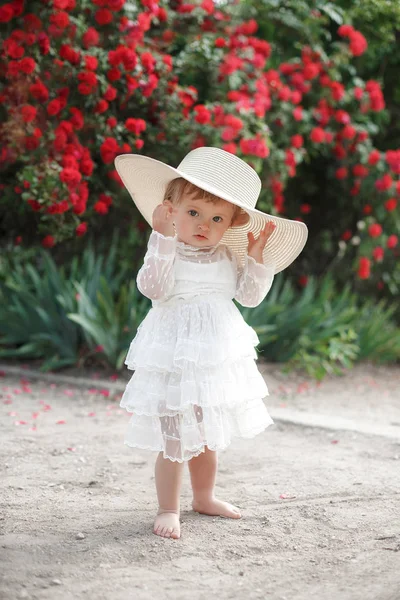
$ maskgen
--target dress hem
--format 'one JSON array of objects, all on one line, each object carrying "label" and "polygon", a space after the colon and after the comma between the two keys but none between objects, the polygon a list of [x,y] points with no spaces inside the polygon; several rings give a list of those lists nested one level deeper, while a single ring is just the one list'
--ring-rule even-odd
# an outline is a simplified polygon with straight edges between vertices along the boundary
[{"label": "dress hem", "polygon": [[[182,463],[187,462],[193,458],[194,458],[205,452],[205,447],[212,451],[223,451],[231,445],[232,441],[230,440],[227,444],[223,445],[218,445],[211,447],[206,443],[202,444],[201,447],[194,450],[192,455],[188,458],[184,459],[174,458],[167,456],[165,456],[165,452],[163,447],[156,448],[151,446],[146,445],[142,445],[124,440],[124,444],[131,448],[135,448],[143,450],[148,450],[156,452],[164,452],[164,458],[168,459],[174,462]],[[254,430],[250,433],[246,435],[232,436],[232,438],[251,439],[258,435],[264,431],[271,425],[275,424],[275,423],[270,416],[271,421],[267,423],[260,429]]]}]

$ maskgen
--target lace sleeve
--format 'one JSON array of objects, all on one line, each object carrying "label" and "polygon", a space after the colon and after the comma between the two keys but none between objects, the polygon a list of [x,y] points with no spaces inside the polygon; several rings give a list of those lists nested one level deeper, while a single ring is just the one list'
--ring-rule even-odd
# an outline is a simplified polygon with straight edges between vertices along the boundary
[{"label": "lace sleeve", "polygon": [[148,240],[147,251],[144,258],[144,262],[137,275],[137,287],[142,294],[152,300],[160,300],[166,298],[172,291],[174,284],[173,264],[175,257],[177,236],[171,237],[167,237],[158,232],[153,230]]},{"label": "lace sleeve", "polygon": [[262,302],[268,293],[273,283],[275,266],[274,262],[271,260],[265,264],[259,263],[253,258],[246,254],[244,265],[241,265],[238,260],[236,261],[237,267],[237,277],[236,292],[234,297],[242,306],[249,307],[256,307]]}]

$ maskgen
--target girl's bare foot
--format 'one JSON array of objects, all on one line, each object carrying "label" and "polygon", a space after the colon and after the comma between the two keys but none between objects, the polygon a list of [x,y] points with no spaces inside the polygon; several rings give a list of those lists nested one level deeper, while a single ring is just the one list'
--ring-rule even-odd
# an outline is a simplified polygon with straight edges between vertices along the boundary
[{"label": "girl's bare foot", "polygon": [[229,503],[219,500],[215,498],[208,498],[210,499],[193,500],[192,505],[194,511],[203,514],[214,516],[219,516],[227,518],[231,518],[236,519],[241,518],[241,514],[239,509],[233,505]]},{"label": "girl's bare foot", "polygon": [[164,511],[160,510],[157,515],[154,522],[153,533],[162,537],[178,539],[180,538],[180,529],[179,514],[175,512],[169,511]]}]

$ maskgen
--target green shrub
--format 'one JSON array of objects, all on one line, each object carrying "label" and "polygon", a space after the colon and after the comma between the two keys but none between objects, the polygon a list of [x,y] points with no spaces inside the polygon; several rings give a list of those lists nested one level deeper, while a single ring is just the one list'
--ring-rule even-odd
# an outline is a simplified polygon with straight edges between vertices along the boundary
[{"label": "green shrub", "polygon": [[328,275],[320,280],[310,279],[307,285],[299,295],[291,282],[278,275],[268,296],[258,307],[252,309],[239,307],[245,319],[256,331],[260,340],[260,355],[268,361],[286,363],[287,369],[296,368],[305,369],[309,375],[321,380],[328,373],[339,374],[343,368],[350,368],[356,360],[367,359],[379,362],[394,362],[400,359],[400,330],[393,322],[394,305],[390,308],[384,300],[376,304],[351,292],[349,284],[340,290],[336,289],[332,276]]}]

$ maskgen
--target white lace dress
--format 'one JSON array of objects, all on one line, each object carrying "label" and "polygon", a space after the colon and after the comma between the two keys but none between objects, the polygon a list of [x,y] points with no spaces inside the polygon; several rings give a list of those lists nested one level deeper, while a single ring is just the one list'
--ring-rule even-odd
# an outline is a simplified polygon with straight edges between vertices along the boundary
[{"label": "white lace dress", "polygon": [[255,348],[259,343],[258,335],[244,320],[232,298],[244,306],[255,307],[263,300],[272,285],[274,269],[273,263],[264,265],[247,256],[243,265],[227,246],[221,244],[201,249],[178,241],[176,237],[166,237],[153,230],[150,236],[144,262],[137,276],[137,285],[141,293],[152,300],[152,307],[139,326],[135,337],[131,343],[125,364],[134,371],[119,405],[133,414],[128,425],[124,443],[129,446],[163,452],[164,457],[174,461],[182,462],[200,454],[206,445],[212,450],[222,450],[228,446],[234,436],[251,438],[273,423],[262,400],[269,392],[256,364],[257,354]]}]

